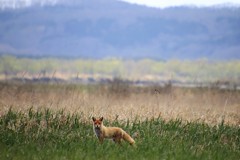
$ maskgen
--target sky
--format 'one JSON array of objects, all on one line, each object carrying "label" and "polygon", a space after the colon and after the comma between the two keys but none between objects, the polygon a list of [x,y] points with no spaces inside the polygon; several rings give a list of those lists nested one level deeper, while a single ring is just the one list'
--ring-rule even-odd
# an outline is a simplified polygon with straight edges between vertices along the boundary
[{"label": "sky", "polygon": [[[203,6],[209,6],[223,4],[235,4],[239,6],[240,6],[240,0],[194,0],[196,1],[192,0],[121,0],[119,1],[124,1],[132,3],[140,4],[145,5],[152,7],[164,8],[174,6],[186,5]],[[39,5],[53,5],[61,1],[70,1],[68,0],[0,0],[0,8],[4,9],[5,8],[15,8],[28,7],[32,5],[38,4]]]},{"label": "sky", "polygon": [[240,0],[194,0],[196,1],[192,0],[122,0],[124,1],[132,3],[141,4],[153,7],[157,7],[162,8],[174,6],[188,5],[201,6],[209,6],[223,4],[235,4],[240,5]]}]

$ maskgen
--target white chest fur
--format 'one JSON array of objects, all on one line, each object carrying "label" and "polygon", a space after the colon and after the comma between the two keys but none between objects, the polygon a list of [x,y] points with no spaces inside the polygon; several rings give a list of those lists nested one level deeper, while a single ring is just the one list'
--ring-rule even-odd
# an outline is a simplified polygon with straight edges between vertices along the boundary
[{"label": "white chest fur", "polygon": [[94,126],[94,130],[97,137],[100,137],[102,133],[100,129],[101,128],[95,128]]}]

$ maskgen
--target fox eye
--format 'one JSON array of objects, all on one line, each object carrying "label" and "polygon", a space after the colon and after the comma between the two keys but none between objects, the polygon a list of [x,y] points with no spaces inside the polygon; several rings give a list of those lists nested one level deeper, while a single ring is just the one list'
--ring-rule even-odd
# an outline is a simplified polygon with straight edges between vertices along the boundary
[{"label": "fox eye", "polygon": [[102,123],[98,121],[97,121],[93,123],[96,125],[100,125]]}]

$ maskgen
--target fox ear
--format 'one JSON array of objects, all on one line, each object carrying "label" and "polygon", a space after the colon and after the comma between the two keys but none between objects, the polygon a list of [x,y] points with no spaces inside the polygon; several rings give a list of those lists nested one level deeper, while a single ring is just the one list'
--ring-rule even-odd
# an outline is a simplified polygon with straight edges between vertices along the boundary
[{"label": "fox ear", "polygon": [[102,118],[101,116],[100,121],[103,121],[103,117]]},{"label": "fox ear", "polygon": [[91,120],[96,121],[96,118],[94,117],[91,118],[93,119]]}]

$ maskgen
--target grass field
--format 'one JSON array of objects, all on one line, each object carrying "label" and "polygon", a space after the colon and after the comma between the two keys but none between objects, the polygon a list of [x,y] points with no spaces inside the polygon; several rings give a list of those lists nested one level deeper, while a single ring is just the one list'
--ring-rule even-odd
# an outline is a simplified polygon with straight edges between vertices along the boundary
[{"label": "grass field", "polygon": [[[134,87],[123,84],[87,86],[67,84],[32,84],[10,83],[0,83],[0,159],[225,159],[238,160],[240,156],[240,95],[239,91],[222,90],[211,88],[178,88],[169,86],[163,87],[154,86],[150,87]],[[132,147],[124,142],[122,147],[117,145],[110,141],[105,141],[102,145],[98,143],[97,139],[93,133],[91,116],[105,116],[105,125],[109,126],[118,126],[124,128],[128,133],[133,134],[138,133],[139,136],[135,139],[137,148]]]},{"label": "grass field", "polygon": [[184,123],[180,120],[171,120],[167,122],[160,117],[156,119],[146,120],[141,122],[139,121],[128,122],[124,123],[120,121],[107,122],[106,124],[120,126],[130,133],[138,132],[140,135],[136,140],[136,149],[124,142],[123,146],[118,146],[110,141],[105,141],[103,145],[100,145],[93,133],[91,124],[81,119],[80,115],[66,115],[62,112],[53,113],[49,110],[35,112],[30,110],[26,113],[9,111],[7,114],[1,117],[0,122],[0,150],[0,159],[225,159],[239,159],[240,153],[240,141],[239,137],[240,133],[239,127],[228,126],[223,123],[215,126],[210,126],[204,123],[198,123],[194,122]]},{"label": "grass field", "polygon": [[9,55],[0,55],[0,80],[8,80],[13,78],[24,79],[37,79],[45,77],[52,78],[58,78],[64,80],[70,80],[78,78],[82,78],[85,79],[89,77],[96,79],[102,78],[111,79],[114,77],[120,77],[129,80],[138,80],[154,82],[173,80],[183,83],[206,83],[213,82],[228,83],[239,86],[240,64],[240,60],[213,61],[205,59],[191,60],[179,60],[175,59],[166,61],[162,60],[147,59],[137,59],[139,60],[127,59],[110,58],[102,59],[83,59],[79,58],[69,59],[53,58],[45,57],[39,58],[17,57]]}]

